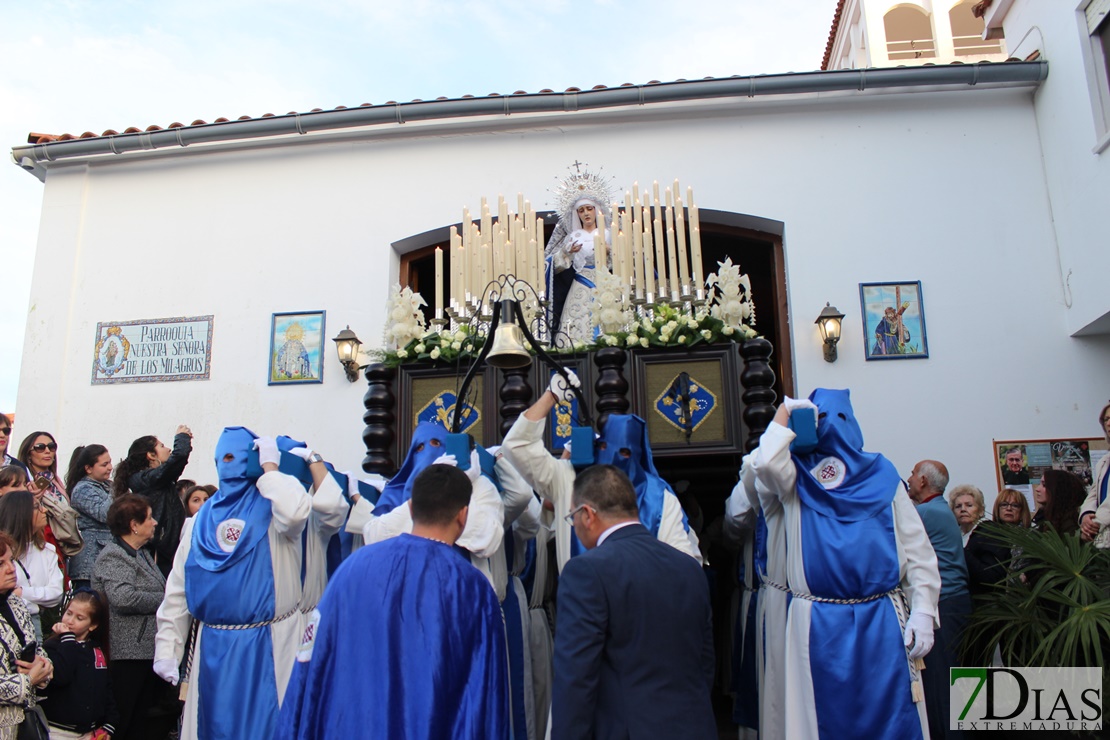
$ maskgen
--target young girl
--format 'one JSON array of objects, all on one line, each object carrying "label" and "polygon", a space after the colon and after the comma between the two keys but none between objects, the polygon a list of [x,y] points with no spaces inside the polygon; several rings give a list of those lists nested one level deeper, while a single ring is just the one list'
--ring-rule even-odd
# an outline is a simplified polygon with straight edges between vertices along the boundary
[{"label": "young girl", "polygon": [[193,485],[184,492],[182,501],[185,506],[188,518],[194,516],[204,503],[216,492],[217,488],[211,485]]},{"label": "young girl", "polygon": [[109,680],[108,663],[108,610],[106,601],[100,593],[90,590],[79,590],[74,594],[60,622],[54,625],[54,634],[43,646],[54,664],[54,675],[40,702],[49,723],[51,740],[108,740],[114,732],[117,715]]}]

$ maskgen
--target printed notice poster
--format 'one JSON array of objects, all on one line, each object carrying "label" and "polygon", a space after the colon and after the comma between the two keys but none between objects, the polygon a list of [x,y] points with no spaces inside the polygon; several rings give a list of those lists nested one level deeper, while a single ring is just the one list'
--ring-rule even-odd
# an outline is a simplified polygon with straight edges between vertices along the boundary
[{"label": "printed notice poster", "polygon": [[208,380],[210,367],[213,315],[204,316],[98,323],[94,349],[92,385],[137,382],[161,382],[191,380]]}]

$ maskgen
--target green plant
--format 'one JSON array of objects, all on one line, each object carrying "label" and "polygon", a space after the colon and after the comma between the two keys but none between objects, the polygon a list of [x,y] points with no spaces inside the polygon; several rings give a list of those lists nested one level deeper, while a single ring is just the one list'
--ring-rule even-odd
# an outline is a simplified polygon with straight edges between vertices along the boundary
[{"label": "green plant", "polygon": [[1009,547],[1017,556],[1011,560],[1011,575],[986,595],[978,596],[965,635],[965,645],[984,645],[987,655],[968,655],[970,665],[987,665],[997,645],[1005,665],[1023,667],[1055,667],[1102,666],[1105,686],[1110,646],[1110,551],[1097,549],[1074,534],[1060,535],[1050,528],[1043,531],[1012,527],[995,527],[986,535]]}]

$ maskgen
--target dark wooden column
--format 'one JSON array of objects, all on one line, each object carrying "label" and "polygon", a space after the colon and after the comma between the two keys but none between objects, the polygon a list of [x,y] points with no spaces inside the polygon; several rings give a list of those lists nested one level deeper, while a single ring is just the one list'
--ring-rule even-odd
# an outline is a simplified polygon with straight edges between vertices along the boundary
[{"label": "dark wooden column", "polygon": [[518,417],[528,408],[532,401],[533,390],[529,382],[530,367],[515,369],[505,369],[501,371],[502,381],[499,390],[500,407],[499,412],[501,417],[500,432],[502,437],[506,435]]},{"label": "dark wooden column", "polygon": [[596,400],[595,406],[598,413],[597,430],[602,429],[610,413],[627,414],[630,408],[628,397],[629,384],[624,374],[624,367],[627,361],[627,354],[625,350],[614,347],[608,347],[596,351],[593,356],[598,372],[594,387]]},{"label": "dark wooden column", "polygon": [[392,457],[392,450],[395,434],[394,396],[392,386],[396,371],[379,362],[368,366],[365,372],[369,387],[363,399],[365,410],[363,417],[365,427],[362,436],[367,452],[362,463],[363,470],[368,473],[375,473],[388,477],[395,473],[396,467]]},{"label": "dark wooden column", "polygon": [[749,452],[758,446],[760,437],[774,417],[776,394],[773,388],[775,381],[775,374],[769,363],[773,350],[771,343],[762,337],[745,341],[739,349],[745,364],[740,377],[741,384],[745,389],[741,397],[744,404],[743,419],[748,431],[745,448]]}]

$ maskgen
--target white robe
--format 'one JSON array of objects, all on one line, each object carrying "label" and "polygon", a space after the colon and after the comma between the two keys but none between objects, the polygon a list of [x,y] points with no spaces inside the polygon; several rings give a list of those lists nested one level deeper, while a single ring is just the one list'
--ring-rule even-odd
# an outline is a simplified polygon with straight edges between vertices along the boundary
[{"label": "white robe", "polygon": [[[810,618],[814,601],[796,597],[786,606],[786,594],[772,587],[764,587],[763,625],[785,624],[783,646],[774,645],[768,635],[764,664],[766,696],[762,698],[760,738],[798,738],[819,736],[809,656]],[[810,593],[805,574],[801,527],[801,504],[796,487],[796,471],[789,448],[796,435],[792,430],[772,422],[761,438],[759,447],[751,453],[751,464],[768,527],[768,579],[799,592]],[[891,503],[901,586],[911,610],[936,618],[941,583],[935,554],[921,520],[904,489],[899,483]],[[919,701],[917,707],[924,738],[929,738],[924,702]],[[777,665],[785,674],[781,678],[774,672]],[[866,677],[860,676],[861,685],[865,685]],[[781,597],[770,596],[777,591]]]},{"label": "white robe", "polygon": [[300,607],[302,615],[309,615],[319,602],[328,581],[327,568],[327,551],[331,538],[340,531],[348,517],[350,506],[345,499],[339,486],[329,473],[320,488],[312,493],[312,511],[309,519],[307,538],[305,545],[305,574]]},{"label": "white robe", "polygon": [[[299,606],[302,593],[300,574],[302,558],[301,535],[311,514],[312,502],[302,483],[295,478],[276,471],[264,473],[257,482],[259,493],[272,502],[272,518],[268,531],[274,578],[275,596],[275,615],[281,615]],[[185,587],[185,565],[190,551],[195,518],[188,518],[183,527],[180,542],[166,587],[166,594],[157,612],[158,631],[156,636],[154,660],[173,660],[175,664],[182,660],[192,621],[188,608]],[[303,625],[299,611],[294,616],[270,625],[274,653],[273,658],[279,705],[284,696],[300,640]],[[180,736],[183,740],[197,740],[197,704],[204,699],[198,695],[198,681],[190,680],[188,684]],[[203,647],[204,625],[197,632],[192,663],[196,662]],[[242,701],[250,701],[250,697],[242,697]]]},{"label": "white robe", "polygon": [[[557,460],[544,448],[543,435],[547,420],[531,421],[521,414],[505,438],[501,448],[506,457],[536,491],[553,504],[558,567],[560,572],[570,557],[571,527],[565,518],[570,512],[573,485],[576,475],[570,460]],[[657,538],[696,559],[699,564],[704,564],[696,534],[683,526],[681,505],[669,487],[664,493],[663,513]]]}]

